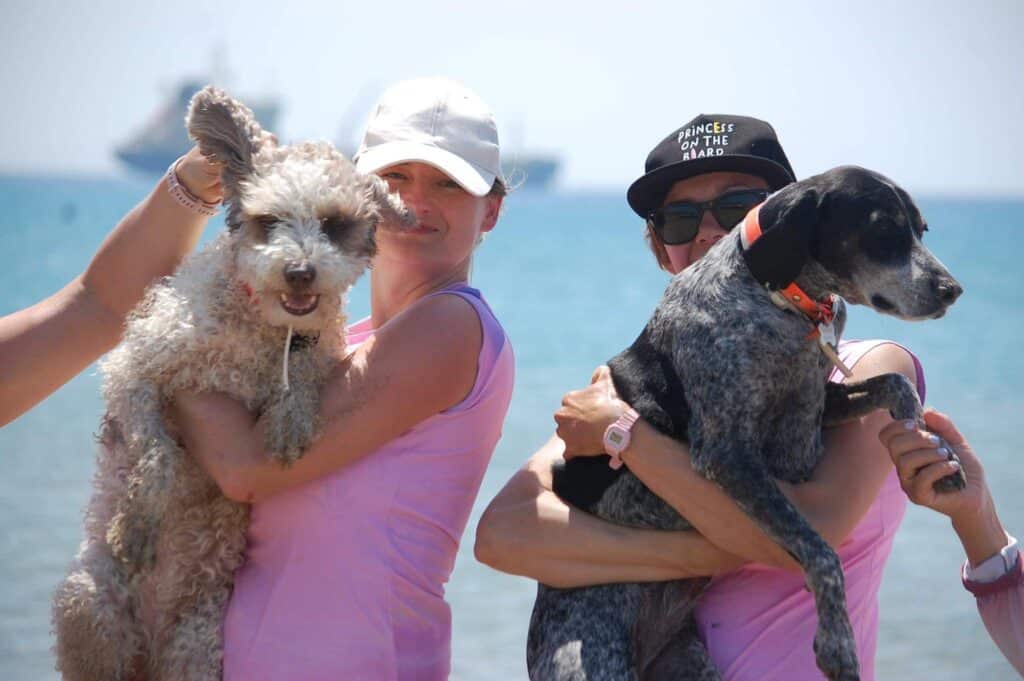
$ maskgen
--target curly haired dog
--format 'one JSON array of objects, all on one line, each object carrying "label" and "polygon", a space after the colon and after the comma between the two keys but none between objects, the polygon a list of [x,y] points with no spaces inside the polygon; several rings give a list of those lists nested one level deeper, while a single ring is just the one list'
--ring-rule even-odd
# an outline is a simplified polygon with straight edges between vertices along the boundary
[{"label": "curly haired dog", "polygon": [[379,177],[363,175],[327,142],[281,146],[259,126],[248,108],[211,87],[192,98],[186,126],[203,154],[221,163],[228,231],[183,263],[175,274],[153,286],[129,319],[123,341],[102,363],[107,410],[100,429],[95,491],[85,516],[85,538],[54,603],[57,667],[69,681],[118,681],[142,673],[149,679],[219,680],[221,673],[221,622],[235,570],[242,564],[249,507],[224,498],[216,485],[180,447],[163,409],[178,391],[218,391],[234,396],[263,419],[267,451],[285,465],[297,459],[316,435],[319,390],[344,350],[344,296],[375,254],[375,229],[382,224],[396,229],[411,224],[413,217]]},{"label": "curly haired dog", "polygon": [[[846,611],[843,570],[836,554],[778,489],[775,480],[806,481],[823,455],[821,426],[839,423],[883,407],[900,419],[921,418],[916,390],[902,374],[886,374],[855,384],[828,384],[835,344],[845,321],[842,298],[905,319],[938,318],[963,290],[921,241],[926,225],[909,195],[882,175],[860,168],[841,167],[790,185],[774,194],[697,262],[673,279],[648,325],[631,346],[608,362],[617,392],[662,433],[689,442],[694,469],[717,484],[802,566],[820,618],[814,644],[818,667],[833,681],[859,679],[855,640]],[[530,625],[527,654],[530,678],[536,681],[617,681],[659,679],[710,681],[721,678],[697,633],[692,609],[708,579],[641,584],[614,584],[563,590],[540,584]],[[612,471],[606,457],[577,457],[553,470],[554,489],[566,502],[623,525],[673,530],[691,526],[625,467]],[[809,307],[822,315],[813,321],[793,303],[828,300]],[[944,490],[965,485],[959,474],[939,481]]]}]

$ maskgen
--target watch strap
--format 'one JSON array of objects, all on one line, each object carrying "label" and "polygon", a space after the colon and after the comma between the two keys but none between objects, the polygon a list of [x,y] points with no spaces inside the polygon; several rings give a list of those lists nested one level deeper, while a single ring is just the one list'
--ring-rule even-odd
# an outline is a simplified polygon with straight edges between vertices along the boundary
[{"label": "watch strap", "polygon": [[610,456],[609,465],[612,469],[617,469],[624,465],[620,455],[630,444],[632,430],[640,415],[631,407],[627,407],[617,420],[606,429],[604,437],[604,444],[606,452]]}]

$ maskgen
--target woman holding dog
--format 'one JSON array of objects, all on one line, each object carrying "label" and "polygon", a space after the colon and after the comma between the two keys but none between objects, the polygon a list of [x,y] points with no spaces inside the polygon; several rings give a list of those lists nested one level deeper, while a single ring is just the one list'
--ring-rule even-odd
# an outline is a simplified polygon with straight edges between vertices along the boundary
[{"label": "woman holding dog", "polygon": [[[379,229],[371,274],[371,316],[349,328],[349,354],[321,393],[319,438],[296,464],[284,469],[264,454],[259,418],[223,394],[180,394],[171,409],[185,446],[231,499],[252,504],[246,562],[238,572],[224,622],[224,678],[228,681],[351,679],[446,679],[450,668],[450,611],[442,595],[479,485],[498,438],[512,392],[514,361],[508,338],[478,291],[467,284],[475,245],[496,225],[504,194],[495,121],[485,103],[461,85],[444,79],[423,79],[396,84],[379,101],[356,157],[358,169],[379,174],[417,215],[414,229]],[[178,164],[178,178],[195,194],[188,178],[216,176],[217,169],[194,153]]]},{"label": "woman holding dog", "polygon": [[[701,598],[696,613],[700,634],[724,679],[819,679],[812,646],[817,619],[813,599],[794,560],[769,538],[718,487],[692,471],[687,446],[662,435],[641,418],[633,422],[630,407],[617,397],[607,367],[600,367],[587,388],[567,394],[556,416],[558,434],[539,450],[492,501],[477,529],[477,558],[494,567],[560,587],[706,576],[716,577]],[[699,259],[771,191],[794,181],[794,174],[772,128],[762,121],[738,116],[700,116],[670,134],[647,156],[646,173],[631,186],[627,196],[633,210],[648,220],[647,236],[659,266],[675,275]],[[887,452],[878,439],[878,432],[892,420],[880,411],[853,423],[830,429],[823,435],[827,454],[810,481],[799,485],[780,483],[782,491],[838,553],[844,567],[850,616],[857,640],[862,679],[872,679],[878,620],[877,595],[884,563],[905,510],[905,499]],[[631,434],[619,456],[641,480],[691,522],[698,532],[671,533],[627,528],[609,523],[568,506],[552,490],[550,467],[557,458],[605,452],[604,433],[613,423]],[[852,382],[889,372],[903,373],[923,391],[923,378],[915,358],[903,348],[888,342],[844,343],[839,354],[853,371]]]}]

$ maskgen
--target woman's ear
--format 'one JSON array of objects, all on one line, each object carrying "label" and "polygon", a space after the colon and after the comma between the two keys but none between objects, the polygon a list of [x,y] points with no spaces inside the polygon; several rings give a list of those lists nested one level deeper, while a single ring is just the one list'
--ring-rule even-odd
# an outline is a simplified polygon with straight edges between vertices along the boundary
[{"label": "woman's ear", "polygon": [[486,210],[480,231],[484,233],[491,231],[496,224],[501,212],[501,208],[503,204],[504,196],[495,194],[490,194],[484,197],[486,202]]}]

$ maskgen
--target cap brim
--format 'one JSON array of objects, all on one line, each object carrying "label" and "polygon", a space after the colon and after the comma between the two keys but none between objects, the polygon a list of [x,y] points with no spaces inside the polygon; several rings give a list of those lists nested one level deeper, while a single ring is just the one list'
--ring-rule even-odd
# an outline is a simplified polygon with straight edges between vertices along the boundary
[{"label": "cap brim", "polygon": [[496,175],[478,167],[450,152],[430,145],[412,142],[390,142],[359,152],[355,160],[356,169],[365,174],[372,173],[385,168],[403,163],[418,162],[426,163],[439,169],[454,180],[469,193],[476,196],[483,196],[489,193],[495,180]]},{"label": "cap brim", "polygon": [[772,190],[777,190],[796,180],[785,167],[773,161],[761,157],[742,155],[730,155],[684,161],[664,166],[637,179],[627,190],[627,200],[631,208],[639,215],[645,218],[654,210],[660,207],[665,196],[674,183],[694,176],[712,172],[740,172],[762,177],[769,185]]}]

